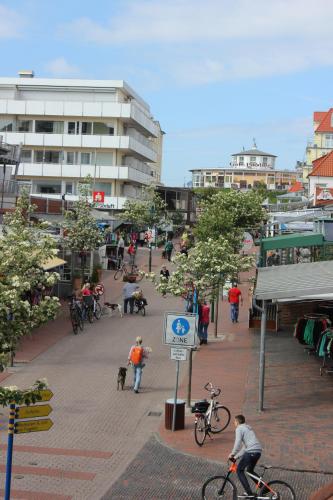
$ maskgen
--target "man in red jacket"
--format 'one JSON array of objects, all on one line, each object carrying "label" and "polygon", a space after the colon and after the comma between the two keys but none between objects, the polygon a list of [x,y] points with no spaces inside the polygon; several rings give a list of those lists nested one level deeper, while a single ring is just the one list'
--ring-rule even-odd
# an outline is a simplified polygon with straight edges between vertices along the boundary
[{"label": "man in red jacket", "polygon": [[228,296],[228,302],[230,303],[231,309],[231,319],[233,323],[237,323],[238,321],[239,309],[239,303],[243,304],[243,301],[242,294],[236,283],[234,283],[232,288],[229,289]]},{"label": "man in red jacket", "polygon": [[207,344],[208,336],[208,328],[210,316],[210,308],[207,304],[205,300],[201,306],[200,305],[199,312],[199,331],[200,345],[205,344]]}]

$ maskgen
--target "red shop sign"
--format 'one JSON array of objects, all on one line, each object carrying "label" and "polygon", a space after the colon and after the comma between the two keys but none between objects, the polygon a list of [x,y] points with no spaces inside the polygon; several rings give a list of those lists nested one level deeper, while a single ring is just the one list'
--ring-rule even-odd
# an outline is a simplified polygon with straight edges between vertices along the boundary
[{"label": "red shop sign", "polygon": [[99,191],[94,191],[93,194],[93,201],[99,203],[104,203],[105,192]]}]

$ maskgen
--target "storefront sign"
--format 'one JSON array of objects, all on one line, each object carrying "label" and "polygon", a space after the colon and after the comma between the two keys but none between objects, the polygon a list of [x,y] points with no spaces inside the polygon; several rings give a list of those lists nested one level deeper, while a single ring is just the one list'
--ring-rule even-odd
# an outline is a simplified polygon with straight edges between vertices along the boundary
[{"label": "storefront sign", "polygon": [[105,192],[101,191],[94,191],[93,194],[93,201],[99,203],[104,203]]}]

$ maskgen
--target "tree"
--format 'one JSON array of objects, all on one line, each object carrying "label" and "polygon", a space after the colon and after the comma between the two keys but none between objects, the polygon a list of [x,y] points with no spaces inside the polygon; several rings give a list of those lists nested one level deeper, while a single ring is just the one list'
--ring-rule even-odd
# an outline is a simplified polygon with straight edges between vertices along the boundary
[{"label": "tree", "polygon": [[9,406],[10,404],[14,403],[18,405],[22,404],[27,405],[34,404],[42,400],[42,395],[41,397],[40,391],[47,388],[47,383],[45,379],[41,379],[36,381],[29,389],[23,390],[18,389],[16,386],[0,387],[0,405],[3,407]]},{"label": "tree", "polygon": [[262,201],[260,196],[254,192],[249,192],[245,193],[232,191],[220,191],[208,199],[201,202],[200,206],[201,212],[195,228],[195,235],[199,241],[207,241],[209,238],[218,239],[221,234],[230,242],[235,249],[240,247],[244,231],[258,227],[265,216],[261,204]]},{"label": "tree", "polygon": [[97,225],[96,220],[91,213],[93,206],[89,199],[91,195],[91,181],[88,176],[83,183],[79,184],[79,199],[73,203],[72,209],[65,211],[65,220],[63,224],[64,232],[64,245],[69,247],[71,250],[79,253],[81,257],[81,271],[82,281],[84,278],[84,274],[85,258],[88,252],[92,251],[99,247],[104,241],[104,236]]},{"label": "tree", "polygon": [[224,188],[219,188],[211,186],[208,187],[194,188],[193,191],[195,195],[198,202],[200,203],[201,201],[210,199],[212,196],[216,194]]},{"label": "tree", "polygon": [[55,317],[59,307],[59,300],[55,297],[49,297],[45,292],[55,284],[59,277],[57,273],[44,271],[42,265],[57,254],[56,243],[52,237],[45,233],[45,224],[30,221],[35,208],[30,204],[28,193],[24,192],[18,200],[14,212],[4,215],[3,236],[0,240],[0,368],[1,372],[11,356],[13,360],[19,339],[41,324]]},{"label": "tree", "polygon": [[152,228],[153,226],[158,225],[163,221],[167,221],[166,210],[166,204],[161,197],[155,190],[153,186],[142,188],[142,199],[133,201],[131,200],[127,200],[124,205],[124,210],[119,217],[124,220],[133,224],[138,228],[142,228],[144,229],[148,227]]},{"label": "tree", "polygon": [[253,257],[249,256],[243,256],[233,252],[233,248],[227,239],[220,235],[217,239],[208,238],[207,242],[198,241],[194,247],[189,251],[188,256],[179,254],[175,257],[176,270],[171,275],[169,280],[161,280],[156,289],[163,294],[170,293],[176,296],[185,296],[189,289],[196,289],[199,295],[212,295],[217,285],[237,277],[238,273],[249,269],[254,265]]}]

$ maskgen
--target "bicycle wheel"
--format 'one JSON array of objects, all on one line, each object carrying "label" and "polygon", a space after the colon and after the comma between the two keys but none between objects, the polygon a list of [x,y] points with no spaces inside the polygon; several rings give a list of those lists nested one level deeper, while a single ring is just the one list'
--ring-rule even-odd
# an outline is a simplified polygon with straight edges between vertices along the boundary
[{"label": "bicycle wheel", "polygon": [[94,319],[94,313],[92,305],[91,307],[90,305],[87,309],[87,313],[88,321],[91,323],[93,323]]},{"label": "bicycle wheel", "polygon": [[267,486],[271,489],[269,492],[266,486],[264,486],[261,488],[259,496],[261,495],[268,499],[277,500],[295,500],[296,496],[294,491],[292,487],[283,481],[276,480],[274,481],[267,482]]},{"label": "bicycle wheel", "polygon": [[226,429],[229,424],[231,417],[231,416],[230,412],[228,408],[224,406],[218,406],[216,407],[215,407],[212,413],[211,420],[211,431],[213,434],[222,432],[225,428]]},{"label": "bicycle wheel", "polygon": [[78,325],[81,331],[83,331],[84,327],[84,323],[82,315],[82,311],[80,310],[76,310],[77,315],[78,319]]},{"label": "bicycle wheel", "polygon": [[101,318],[102,314],[102,310],[101,306],[99,302],[96,302],[95,307],[95,309],[94,314],[96,319],[99,320]]},{"label": "bicycle wheel", "polygon": [[123,268],[119,269],[115,272],[114,277],[115,280],[117,280],[122,277],[123,273],[123,269],[121,269]]},{"label": "bicycle wheel", "polygon": [[207,480],[204,484],[201,491],[203,500],[217,499],[232,500],[237,500],[237,490],[235,486],[231,480],[224,476],[214,476]]},{"label": "bicycle wheel", "polygon": [[78,328],[79,324],[78,319],[78,315],[76,310],[71,309],[70,312],[70,317],[72,325],[74,335],[78,333]]},{"label": "bicycle wheel", "polygon": [[194,435],[196,443],[200,446],[202,446],[205,440],[207,432],[207,427],[206,418],[204,414],[200,415],[196,419],[194,430]]}]

